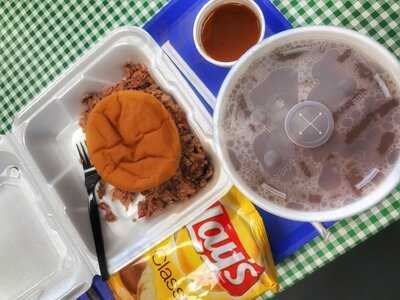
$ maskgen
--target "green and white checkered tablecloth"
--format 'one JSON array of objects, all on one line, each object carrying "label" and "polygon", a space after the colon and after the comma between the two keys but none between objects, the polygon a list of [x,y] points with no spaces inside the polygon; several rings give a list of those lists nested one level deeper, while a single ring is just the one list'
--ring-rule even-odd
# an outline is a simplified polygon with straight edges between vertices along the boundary
[{"label": "green and white checkered tablecloth", "polygon": [[[4,134],[10,129],[14,115],[21,107],[32,99],[83,53],[94,44],[107,32],[116,27],[129,24],[142,25],[165,4],[168,0],[132,0],[128,1],[108,0],[85,0],[79,1],[63,0],[0,0],[0,133]],[[396,0],[347,0],[343,1],[327,0],[272,0],[295,27],[310,24],[328,24],[348,27],[367,34],[380,42],[400,57],[400,37],[399,33],[400,15],[400,2]],[[318,237],[278,266],[279,277],[282,287],[286,288],[366,239],[400,218],[400,190],[399,188],[377,206],[365,213],[339,222],[331,230],[332,236],[328,244]]]}]

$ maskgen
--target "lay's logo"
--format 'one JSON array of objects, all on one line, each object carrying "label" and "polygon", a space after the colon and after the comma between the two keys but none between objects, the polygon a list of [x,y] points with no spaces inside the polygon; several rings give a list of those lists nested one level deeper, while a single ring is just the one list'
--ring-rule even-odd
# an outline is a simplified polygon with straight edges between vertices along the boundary
[{"label": "lay's logo", "polygon": [[241,296],[253,286],[264,271],[263,267],[255,263],[246,252],[235,230],[223,205],[218,201],[206,211],[193,223],[187,226],[194,246],[197,252],[202,255],[210,270],[216,275],[221,286],[232,296]]}]

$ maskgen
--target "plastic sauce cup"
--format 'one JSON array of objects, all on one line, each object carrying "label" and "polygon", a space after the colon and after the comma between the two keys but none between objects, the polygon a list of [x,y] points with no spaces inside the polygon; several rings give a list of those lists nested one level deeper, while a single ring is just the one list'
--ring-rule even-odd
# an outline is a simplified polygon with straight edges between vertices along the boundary
[{"label": "plastic sauce cup", "polygon": [[213,64],[222,67],[232,67],[238,60],[226,62],[224,61],[219,61],[209,56],[202,45],[201,35],[204,23],[211,12],[220,6],[228,4],[239,4],[244,5],[251,9],[255,13],[258,18],[260,26],[260,36],[258,41],[256,44],[260,43],[263,39],[265,34],[265,21],[264,16],[262,11],[256,2],[252,0],[211,0],[205,5],[201,9],[196,17],[193,29],[193,36],[195,45],[198,51],[204,59]]}]

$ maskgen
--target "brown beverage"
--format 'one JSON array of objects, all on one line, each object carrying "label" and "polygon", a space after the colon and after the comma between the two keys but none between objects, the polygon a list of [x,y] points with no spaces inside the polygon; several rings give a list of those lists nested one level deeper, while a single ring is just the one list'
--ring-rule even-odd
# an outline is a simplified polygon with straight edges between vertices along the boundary
[{"label": "brown beverage", "polygon": [[209,56],[218,61],[227,62],[235,61],[251,47],[259,41],[261,32],[261,26],[259,18],[250,8],[245,5],[233,3],[228,3],[218,7],[209,14],[204,22],[201,33],[201,40],[203,48]]},{"label": "brown beverage", "polygon": [[[389,172],[398,157],[400,146],[400,120],[399,91],[393,79],[378,66],[354,49],[338,43],[319,41],[304,41],[292,43],[269,54],[250,65],[247,71],[238,82],[223,112],[223,137],[233,165],[245,182],[262,196],[273,200],[285,206],[301,210],[321,210],[340,207],[372,191]],[[284,126],[289,110],[299,103],[306,100],[321,103],[328,109],[334,122],[333,132],[329,139],[320,146],[313,148],[302,147],[292,141],[285,130]],[[322,125],[318,123],[319,114],[316,112],[308,116],[300,115],[306,121],[297,129],[300,136],[311,132],[317,134]]]}]

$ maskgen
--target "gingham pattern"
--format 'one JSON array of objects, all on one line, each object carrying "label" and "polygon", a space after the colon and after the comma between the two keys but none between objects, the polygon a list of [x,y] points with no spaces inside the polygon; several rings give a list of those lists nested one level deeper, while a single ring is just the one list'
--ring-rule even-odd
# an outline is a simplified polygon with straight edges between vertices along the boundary
[{"label": "gingham pattern", "polygon": [[13,117],[18,110],[42,90],[85,51],[98,41],[105,33],[117,27],[130,24],[142,25],[168,1],[164,0],[154,0],[146,1],[128,0],[124,1],[114,0],[87,0],[83,1],[59,0],[0,0],[0,69],[1,73],[0,86],[0,133],[4,133],[11,128]]},{"label": "gingham pattern", "polygon": [[[165,4],[168,0],[132,0],[128,1],[92,0],[73,1],[49,0],[0,0],[0,133],[5,133],[10,129],[13,118],[16,112],[43,89],[74,61],[97,41],[107,32],[116,27],[128,24],[141,25]],[[295,26],[310,24],[328,24],[348,27],[370,35],[391,50],[400,58],[400,37],[398,31],[400,4],[397,0],[355,1],[317,0],[272,0]],[[318,238],[306,245],[301,250],[278,266],[278,271],[281,285],[284,289],[361,242],[391,223],[400,219],[400,190],[397,190],[380,204],[364,214],[341,221],[332,228],[331,240],[327,243]]]}]

